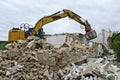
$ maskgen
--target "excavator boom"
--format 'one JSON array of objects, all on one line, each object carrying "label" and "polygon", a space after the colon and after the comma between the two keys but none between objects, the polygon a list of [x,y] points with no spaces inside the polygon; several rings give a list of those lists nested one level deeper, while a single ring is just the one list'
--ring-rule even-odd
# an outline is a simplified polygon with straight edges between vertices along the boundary
[{"label": "excavator boom", "polygon": [[35,35],[39,30],[40,29],[41,29],[43,25],[44,27],[44,25],[54,21],[58,20],[62,18],[68,17],[83,25],[85,26],[86,36],[88,40],[96,38],[97,36],[95,31],[92,31],[91,27],[87,20],[82,21],[83,17],[82,19],[80,16],[73,12],[69,10],[65,9],[62,11],[60,11],[51,15],[47,16],[44,17],[39,20],[36,24],[32,32],[32,35]]}]

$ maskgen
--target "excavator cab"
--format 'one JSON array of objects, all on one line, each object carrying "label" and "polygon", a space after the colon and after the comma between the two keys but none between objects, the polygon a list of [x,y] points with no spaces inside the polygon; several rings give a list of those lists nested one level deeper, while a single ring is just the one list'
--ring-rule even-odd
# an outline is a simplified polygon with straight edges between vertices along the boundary
[{"label": "excavator cab", "polygon": [[[8,41],[13,42],[19,40],[24,40],[29,36],[31,36],[31,34],[34,28],[32,27],[33,28],[29,27],[32,26],[26,23],[22,23],[20,26],[20,28],[13,28],[10,30],[9,31],[8,37]],[[40,39],[44,39],[44,37],[45,31],[44,33],[43,28],[40,28],[36,34],[33,35],[36,36],[40,38]]]},{"label": "excavator cab", "polygon": [[[40,39],[44,39],[45,32],[44,32],[43,28],[40,28],[36,34],[33,35],[36,36],[40,38]],[[30,28],[27,32],[26,30],[26,34],[29,33],[27,36],[27,37],[30,36],[34,28]]]},{"label": "excavator cab", "polygon": [[[32,25],[30,25],[27,23],[22,23],[20,27],[21,28],[23,28],[25,34],[25,38],[27,38],[29,35],[30,37],[34,29]],[[41,28],[36,32],[37,33],[33,35],[36,36],[40,38],[41,39],[43,39],[44,33],[43,28]]]}]

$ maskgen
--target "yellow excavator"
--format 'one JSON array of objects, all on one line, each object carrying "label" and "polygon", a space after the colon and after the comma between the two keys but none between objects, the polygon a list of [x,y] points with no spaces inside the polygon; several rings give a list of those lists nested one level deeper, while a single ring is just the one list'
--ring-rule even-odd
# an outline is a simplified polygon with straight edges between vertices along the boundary
[{"label": "yellow excavator", "polygon": [[71,11],[66,9],[63,9],[63,11],[60,11],[48,16],[46,16],[40,19],[35,25],[35,27],[31,28],[30,27],[27,31],[20,29],[22,28],[14,28],[10,30],[9,29],[8,41],[13,41],[11,42],[19,40],[24,40],[29,36],[33,36],[34,35],[40,37],[41,39],[45,38],[42,36],[44,36],[44,32],[42,27],[46,24],[47,24],[54,21],[67,17],[68,17],[74,20],[79,23],[85,27],[86,34],[85,35],[88,40],[89,40],[93,39],[97,37],[97,35],[95,31],[96,30],[92,30],[90,25],[87,20],[83,19],[82,17]]}]

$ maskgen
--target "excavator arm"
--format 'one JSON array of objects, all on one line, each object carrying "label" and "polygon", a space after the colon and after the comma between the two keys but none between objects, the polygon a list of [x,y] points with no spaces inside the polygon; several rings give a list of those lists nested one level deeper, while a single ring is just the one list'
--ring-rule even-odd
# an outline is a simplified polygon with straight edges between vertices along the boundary
[{"label": "excavator arm", "polygon": [[64,9],[61,14],[61,11],[58,12],[48,16],[46,16],[40,19],[36,24],[32,32],[32,35],[35,35],[39,30],[40,29],[41,29],[43,25],[44,27],[44,25],[54,21],[58,20],[62,18],[68,17],[83,25],[85,26],[85,30],[87,35],[87,39],[92,39],[97,37],[96,34],[96,32],[94,31],[92,31],[91,27],[87,20],[83,21],[81,20],[84,18],[82,18],[78,15],[71,11],[66,9]]}]

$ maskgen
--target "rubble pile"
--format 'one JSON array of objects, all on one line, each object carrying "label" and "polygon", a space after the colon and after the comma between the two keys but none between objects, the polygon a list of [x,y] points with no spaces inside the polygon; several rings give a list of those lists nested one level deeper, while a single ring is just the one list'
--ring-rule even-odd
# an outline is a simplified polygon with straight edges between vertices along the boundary
[{"label": "rubble pile", "polygon": [[0,80],[117,80],[119,71],[120,69],[116,66],[111,63],[107,58],[108,57],[102,58],[91,58],[91,55],[96,55],[98,50],[95,50],[98,48],[94,48],[96,44],[91,46],[88,44],[82,43],[76,35],[71,35],[71,36],[67,34],[66,41],[58,47],[56,47],[53,45],[44,41],[43,40],[33,36],[32,37],[28,37],[28,39],[24,41],[20,40],[16,42],[6,45],[7,50],[1,51],[0,52]]}]

